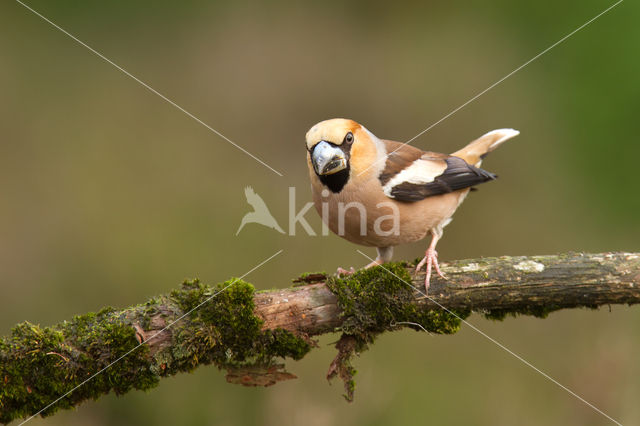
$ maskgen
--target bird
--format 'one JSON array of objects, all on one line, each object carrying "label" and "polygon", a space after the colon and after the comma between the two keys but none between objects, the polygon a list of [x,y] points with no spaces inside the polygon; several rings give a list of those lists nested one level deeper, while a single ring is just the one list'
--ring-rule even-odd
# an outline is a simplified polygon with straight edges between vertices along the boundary
[{"label": "bird", "polygon": [[272,215],[263,199],[255,192],[251,186],[245,187],[245,196],[248,203],[253,207],[254,211],[248,213],[242,218],[241,223],[236,233],[236,237],[247,223],[258,223],[273,229],[283,234],[285,233]]},{"label": "bird", "polygon": [[[422,150],[407,144],[379,138],[362,125],[350,119],[336,118],[318,122],[306,134],[307,161],[312,190],[313,204],[325,223],[332,232],[353,243],[376,248],[378,257],[364,268],[380,265],[391,260],[395,246],[421,240],[430,235],[431,240],[422,259],[416,267],[415,274],[425,266],[425,292],[429,289],[432,270],[445,279],[438,262],[437,243],[443,237],[443,228],[451,222],[453,214],[471,190],[477,185],[497,179],[496,175],[479,167],[486,155],[508,140],[518,135],[519,131],[507,128],[492,130],[450,155]],[[338,267],[338,274],[354,273],[353,267],[348,271]]]}]

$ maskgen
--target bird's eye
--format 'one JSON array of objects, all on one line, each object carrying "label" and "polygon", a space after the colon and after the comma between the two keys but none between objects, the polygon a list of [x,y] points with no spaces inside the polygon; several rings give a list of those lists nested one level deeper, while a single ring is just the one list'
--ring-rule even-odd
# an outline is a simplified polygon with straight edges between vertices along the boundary
[{"label": "bird's eye", "polygon": [[344,141],[348,144],[349,144],[353,143],[354,137],[352,133],[350,132],[348,132],[345,137]]}]

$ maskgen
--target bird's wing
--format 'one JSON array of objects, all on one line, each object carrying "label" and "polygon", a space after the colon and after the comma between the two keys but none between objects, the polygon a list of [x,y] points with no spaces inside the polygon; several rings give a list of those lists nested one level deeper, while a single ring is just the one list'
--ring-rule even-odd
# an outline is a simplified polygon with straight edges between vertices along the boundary
[{"label": "bird's wing", "polygon": [[245,188],[245,194],[247,201],[254,209],[254,211],[261,211],[268,210],[268,209],[263,199],[249,186]]},{"label": "bird's wing", "polygon": [[412,202],[418,201],[430,196],[443,194],[473,186],[497,178],[493,174],[469,164],[461,158],[433,152],[425,152],[413,147],[396,142],[384,141],[389,154],[384,168],[380,175],[380,180],[385,194],[389,197],[399,201]]},{"label": "bird's wing", "polygon": [[382,185],[384,185],[394,176],[411,165],[415,161],[421,158],[425,153],[425,152],[415,147],[397,142],[385,140],[383,140],[387,153],[387,157],[384,168],[379,177]]}]

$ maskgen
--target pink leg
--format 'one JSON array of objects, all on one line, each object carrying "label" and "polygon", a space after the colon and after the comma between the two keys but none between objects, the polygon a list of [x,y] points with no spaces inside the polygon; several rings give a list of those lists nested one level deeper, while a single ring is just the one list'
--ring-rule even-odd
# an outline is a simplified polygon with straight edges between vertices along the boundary
[{"label": "pink leg", "polygon": [[354,272],[355,274],[355,269],[352,267],[348,270],[341,267],[338,267],[337,270],[337,275],[352,275]]},{"label": "pink leg", "polygon": [[[345,269],[341,267],[340,266],[337,270],[337,274],[340,275],[351,275],[356,272],[352,266],[349,270]],[[383,259],[378,258],[377,259],[373,261],[366,265],[363,269],[368,269],[375,266],[378,266],[384,263]]]},{"label": "pink leg", "polygon": [[368,269],[372,267],[381,265],[385,262],[383,260],[378,257],[376,259],[365,266],[364,269]]},{"label": "pink leg", "polygon": [[437,243],[440,237],[433,234],[432,240],[428,248],[425,253],[425,257],[420,261],[416,268],[415,273],[419,272],[422,267],[426,264],[425,285],[425,292],[427,292],[430,285],[430,278],[433,267],[441,278],[446,279],[446,278],[440,269],[438,261],[438,255],[435,249]]},{"label": "pink leg", "polygon": [[[363,269],[369,269],[369,268],[381,265],[391,259],[393,251],[393,247],[378,247],[377,250],[378,255],[375,260],[365,266]],[[350,270],[346,270],[340,267],[336,270],[338,275],[352,275],[355,271],[353,267],[350,268]]]}]

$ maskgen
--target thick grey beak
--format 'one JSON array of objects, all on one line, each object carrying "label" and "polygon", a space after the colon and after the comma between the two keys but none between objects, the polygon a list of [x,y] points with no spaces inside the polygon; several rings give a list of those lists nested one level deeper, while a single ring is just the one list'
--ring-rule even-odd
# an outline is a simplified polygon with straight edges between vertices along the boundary
[{"label": "thick grey beak", "polygon": [[347,163],[344,152],[339,148],[334,146],[324,141],[319,142],[313,150],[311,157],[313,166],[318,175],[327,175],[335,173],[345,169],[347,167]]}]

